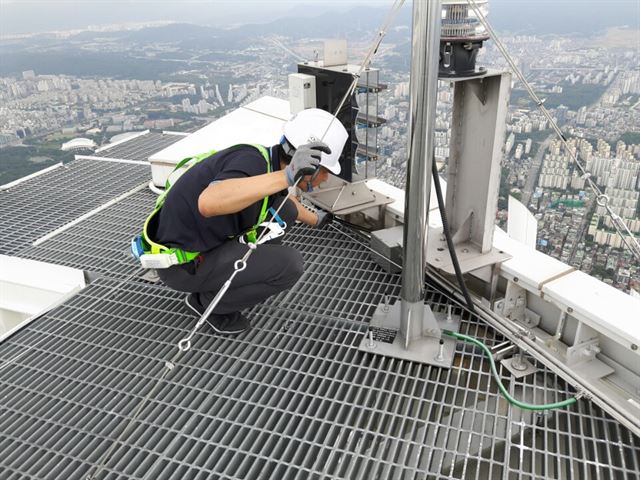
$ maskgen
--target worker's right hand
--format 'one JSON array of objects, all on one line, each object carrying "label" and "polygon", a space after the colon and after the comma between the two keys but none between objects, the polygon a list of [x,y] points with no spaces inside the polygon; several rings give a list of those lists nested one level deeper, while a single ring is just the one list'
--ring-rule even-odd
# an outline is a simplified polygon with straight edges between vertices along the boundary
[{"label": "worker's right hand", "polygon": [[317,210],[316,214],[318,218],[316,222],[315,227],[319,229],[322,229],[328,225],[332,222],[334,217],[333,217],[332,213],[322,210]]},{"label": "worker's right hand", "polygon": [[286,176],[289,186],[295,185],[301,177],[314,174],[320,165],[321,153],[331,154],[330,148],[324,142],[312,142],[299,146],[296,150],[289,165],[285,169]]}]

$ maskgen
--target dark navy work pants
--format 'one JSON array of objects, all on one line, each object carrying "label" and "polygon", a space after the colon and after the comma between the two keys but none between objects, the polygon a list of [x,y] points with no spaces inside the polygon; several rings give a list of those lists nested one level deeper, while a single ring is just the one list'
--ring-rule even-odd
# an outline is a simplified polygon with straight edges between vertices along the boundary
[{"label": "dark navy work pants", "polygon": [[[303,260],[301,255],[295,248],[280,244],[280,239],[259,245],[247,261],[247,268],[236,275],[230,287],[213,312],[220,314],[230,313],[249,308],[284,290],[291,288],[303,273]],[[243,257],[248,249],[248,245],[239,243],[237,239],[230,239],[220,246],[202,255],[202,261],[185,264],[158,270],[159,276],[168,287],[185,292],[198,292],[200,302],[206,306],[211,302],[224,283],[233,273],[235,262]],[[287,230],[293,226],[297,217],[297,208],[291,200],[285,200],[285,204],[278,215],[287,223]],[[276,203],[273,208],[278,208]]]}]

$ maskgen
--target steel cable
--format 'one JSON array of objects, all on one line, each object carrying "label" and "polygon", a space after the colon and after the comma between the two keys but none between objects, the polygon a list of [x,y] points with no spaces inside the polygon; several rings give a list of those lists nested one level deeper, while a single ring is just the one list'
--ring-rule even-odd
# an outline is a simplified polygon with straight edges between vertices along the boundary
[{"label": "steel cable", "polygon": [[609,197],[603,193],[592,179],[591,175],[579,161],[576,154],[570,147],[565,136],[549,112],[544,105],[544,101],[540,99],[513,60],[509,54],[506,48],[499,38],[475,1],[476,0],[467,0],[468,4],[472,7],[481,22],[491,36],[497,47],[518,78],[523,84],[529,95],[533,99],[537,106],[549,122],[552,128],[558,136],[566,151],[595,195],[598,205],[603,206],[612,220],[613,225],[623,241],[637,261],[640,261],[640,244],[626,224],[611,208],[608,204]]}]

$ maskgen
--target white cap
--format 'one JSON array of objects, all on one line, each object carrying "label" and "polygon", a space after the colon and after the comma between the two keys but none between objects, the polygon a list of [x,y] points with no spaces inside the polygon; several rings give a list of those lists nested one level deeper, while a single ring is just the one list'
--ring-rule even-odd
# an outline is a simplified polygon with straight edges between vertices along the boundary
[{"label": "white cap", "polygon": [[321,141],[328,145],[331,150],[331,154],[321,153],[321,160],[320,165],[326,168],[335,175],[339,174],[341,170],[339,158],[349,135],[341,122],[330,113],[324,110],[316,108],[310,108],[299,112],[288,120],[284,127],[284,135],[288,142],[295,148],[308,143],[313,142]]}]

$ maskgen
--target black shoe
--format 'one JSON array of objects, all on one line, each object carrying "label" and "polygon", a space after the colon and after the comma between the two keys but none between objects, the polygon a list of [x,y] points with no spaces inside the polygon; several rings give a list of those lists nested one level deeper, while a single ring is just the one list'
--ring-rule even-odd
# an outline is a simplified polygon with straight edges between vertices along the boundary
[{"label": "black shoe", "polygon": [[190,293],[185,299],[185,305],[198,316],[202,316],[206,308],[200,303],[198,293]]},{"label": "black shoe", "polygon": [[235,312],[228,314],[211,314],[207,321],[210,327],[217,333],[222,334],[233,335],[241,333],[249,329],[250,327],[250,321],[239,312]]},{"label": "black shoe", "polygon": [[[250,321],[239,312],[235,312],[228,314],[211,314],[207,320],[207,324],[217,333],[222,334],[238,334],[250,328]],[[185,305],[199,317],[203,314],[206,308],[200,301],[198,293],[190,293],[185,299]]]}]

